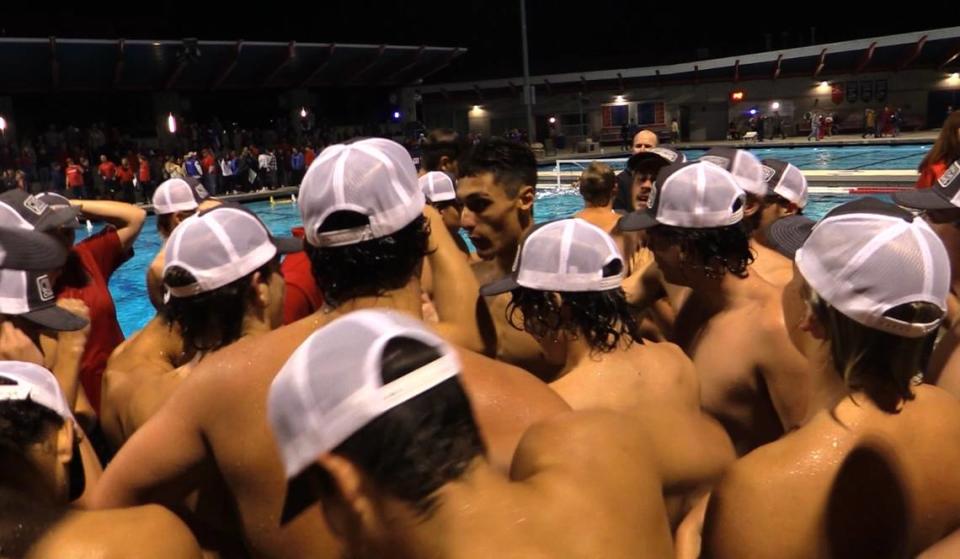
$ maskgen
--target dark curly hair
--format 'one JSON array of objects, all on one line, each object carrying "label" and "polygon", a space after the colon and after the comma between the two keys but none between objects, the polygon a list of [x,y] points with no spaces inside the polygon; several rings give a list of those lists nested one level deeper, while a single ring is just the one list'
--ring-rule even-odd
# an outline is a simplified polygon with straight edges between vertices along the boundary
[{"label": "dark curly hair", "polygon": [[[259,271],[261,282],[269,282],[273,274],[280,273],[280,264],[279,257],[275,257],[257,271],[211,291],[184,298],[170,297],[163,307],[162,312],[164,317],[171,326],[175,323],[180,326],[186,352],[212,352],[231,344],[243,335],[243,317],[256,291],[250,280]],[[164,276],[164,284],[173,287],[180,287],[190,285],[196,282],[195,277],[188,271],[178,266],[171,266]]]},{"label": "dark curly hair", "polygon": [[510,326],[540,338],[556,337],[563,333],[584,340],[590,348],[592,354],[610,353],[623,345],[628,348],[634,342],[643,343],[636,318],[631,311],[621,288],[602,291],[584,292],[565,292],[541,291],[519,286],[511,292],[512,298],[506,309],[506,317]]},{"label": "dark curly hair", "polygon": [[501,185],[508,197],[516,198],[522,186],[536,186],[538,176],[537,161],[531,149],[527,145],[497,137],[482,140],[462,153],[458,161],[459,177],[473,177],[488,173],[493,173],[495,182]]},{"label": "dark curly hair", "polygon": [[747,277],[749,265],[754,261],[755,257],[750,248],[748,237],[742,224],[737,224],[719,228],[693,229],[659,225],[648,230],[648,235],[659,237],[665,242],[679,245],[685,254],[693,256],[695,262],[687,264],[698,268],[702,268],[707,276],[717,278],[729,273],[741,278]]},{"label": "dark curly hair", "polygon": [[[362,296],[379,296],[389,291],[402,288],[417,271],[423,259],[428,253],[429,227],[425,218],[421,215],[403,228],[390,235],[345,246],[329,247],[305,246],[318,287],[327,303],[332,307]],[[325,220],[320,231],[334,231],[358,227],[370,223],[367,217],[355,212],[336,212]]]}]

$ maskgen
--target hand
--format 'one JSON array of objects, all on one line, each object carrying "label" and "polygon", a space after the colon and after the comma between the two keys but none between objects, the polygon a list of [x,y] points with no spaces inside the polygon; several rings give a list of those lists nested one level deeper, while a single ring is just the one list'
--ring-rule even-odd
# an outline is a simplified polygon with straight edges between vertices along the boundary
[{"label": "hand", "polygon": [[70,332],[65,331],[58,334],[58,351],[65,350],[83,354],[90,331],[89,310],[85,303],[80,299],[68,299],[59,300],[56,305],[77,316],[87,320],[87,325],[83,328],[79,330]]},{"label": "hand", "polygon": [[0,327],[0,360],[19,361],[33,363],[44,367],[44,358],[39,348],[18,328],[8,321],[4,321]]},{"label": "hand", "polygon": [[630,258],[630,275],[643,274],[653,263],[655,259],[653,253],[649,248],[640,245]]}]

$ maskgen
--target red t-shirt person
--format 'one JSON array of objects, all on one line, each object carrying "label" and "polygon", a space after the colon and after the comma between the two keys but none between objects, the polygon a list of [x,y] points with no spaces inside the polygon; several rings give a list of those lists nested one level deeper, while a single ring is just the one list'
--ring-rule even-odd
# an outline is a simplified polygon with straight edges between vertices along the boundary
[{"label": "red t-shirt person", "polygon": [[139,165],[138,179],[140,183],[149,183],[151,179],[150,170],[149,164],[147,160],[140,160]]},{"label": "red t-shirt person", "polygon": [[315,160],[316,156],[315,152],[312,148],[308,147],[304,151],[304,161],[305,169],[309,169],[311,163]]},{"label": "red t-shirt person", "polygon": [[82,188],[84,184],[84,177],[83,179],[84,170],[82,166],[72,163],[66,167],[66,184],[70,189]]},{"label": "red t-shirt person", "polygon": [[116,175],[117,179],[121,184],[125,184],[132,183],[134,179],[134,172],[130,167],[126,166],[121,166],[116,169]]},{"label": "red t-shirt person", "polygon": [[938,161],[931,164],[924,166],[915,186],[918,188],[928,188],[933,186],[949,167],[949,163],[942,161]]},{"label": "red t-shirt person", "polygon": [[[284,314],[284,324],[289,324],[307,316],[319,309],[323,303],[322,295],[317,287],[312,271],[310,262],[305,252],[301,251],[285,256],[281,266],[281,270],[285,283]],[[304,230],[301,226],[292,230],[293,235],[302,239],[304,235]]]},{"label": "red t-shirt person", "polygon": [[75,268],[65,270],[57,285],[57,299],[74,298],[82,300],[89,309],[90,323],[90,333],[81,361],[79,375],[80,381],[93,408],[99,413],[102,377],[108,359],[113,350],[125,340],[117,319],[115,305],[107,285],[113,272],[132,256],[133,250],[124,252],[119,236],[113,227],[109,226],[72,247],[67,267],[74,263]]},{"label": "red t-shirt person", "polygon": [[101,163],[98,167],[99,174],[106,180],[113,180],[115,177],[117,172],[117,168],[115,164],[109,160]]}]

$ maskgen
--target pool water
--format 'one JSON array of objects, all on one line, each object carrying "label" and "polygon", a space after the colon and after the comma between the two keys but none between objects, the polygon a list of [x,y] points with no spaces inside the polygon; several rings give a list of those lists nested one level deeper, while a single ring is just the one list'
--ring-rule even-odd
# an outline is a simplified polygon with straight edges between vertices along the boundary
[{"label": "pool water", "polygon": [[[154,216],[149,216],[142,232],[134,245],[135,255],[112,275],[110,289],[116,305],[120,324],[125,336],[129,336],[144,326],[156,314],[146,294],[146,270],[162,244],[156,229],[156,220]],[[583,207],[582,198],[573,190],[565,192],[543,192],[538,194],[534,212],[535,220],[539,222],[571,216]],[[272,205],[267,201],[246,204],[248,208],[257,213],[274,235],[289,235],[291,228],[301,225],[297,206],[290,204]],[[832,195],[812,195],[805,213],[816,220],[835,206],[856,197],[848,194]],[[78,240],[90,235],[86,228],[77,231]]]},{"label": "pool water", "polygon": [[[931,143],[921,145],[883,145],[824,147],[807,146],[799,147],[752,148],[749,150],[761,159],[771,158],[785,160],[804,170],[876,170],[915,169],[931,147]],[[625,167],[625,157],[601,160],[619,171]],[[578,171],[585,167],[587,163],[561,163],[560,171]],[[682,150],[689,160],[698,158],[706,150]],[[543,171],[552,171],[557,169],[553,163],[538,167]]]}]

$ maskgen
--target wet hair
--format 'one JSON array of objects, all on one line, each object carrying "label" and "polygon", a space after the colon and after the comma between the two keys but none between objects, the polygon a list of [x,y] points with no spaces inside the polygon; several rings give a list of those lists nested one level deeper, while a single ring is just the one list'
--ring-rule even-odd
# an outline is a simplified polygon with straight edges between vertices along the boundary
[{"label": "wet hair", "polygon": [[[937,331],[918,338],[909,338],[895,335],[862,325],[837,310],[811,290],[809,301],[812,311],[825,330],[830,343],[831,358],[834,367],[849,388],[863,391],[882,409],[889,412],[895,412],[902,403],[914,398],[911,388],[913,378],[926,369],[936,340]],[[911,323],[928,323],[943,317],[943,311],[935,305],[923,301],[898,305],[887,311],[884,316]]]},{"label": "wet hair", "polygon": [[[473,415],[472,406],[457,375],[381,415],[356,432],[332,451],[348,460],[369,476],[377,488],[395,498],[405,501],[420,515],[430,515],[437,505],[436,492],[446,484],[463,476],[473,461],[485,454],[486,450]],[[399,337],[389,341],[384,348],[381,364],[382,380],[386,384],[438,359],[440,355],[436,349],[414,339]],[[328,496],[337,492],[328,472],[318,467],[321,492]]]},{"label": "wet hair", "polygon": [[610,203],[616,183],[616,178],[613,169],[608,165],[598,162],[592,162],[581,175],[579,181],[579,191],[581,195],[588,204],[595,207],[599,206],[602,207]]},{"label": "wet hair", "polygon": [[[314,247],[308,244],[305,248],[318,286],[328,304],[335,306],[358,297],[378,296],[405,286],[418,270],[423,259],[428,253],[429,226],[422,214],[394,234],[349,245],[333,247]],[[331,214],[321,225],[319,232],[329,232],[359,227],[369,224],[369,218],[355,212],[342,211]]]},{"label": "wet hair", "polygon": [[537,161],[529,146],[501,138],[495,137],[481,141],[466,151],[458,161],[459,177],[472,177],[491,172],[496,183],[500,185],[508,198],[516,198],[521,188],[525,186],[535,187],[537,183]]},{"label": "wet hair", "polygon": [[[256,296],[255,286],[250,282],[253,275],[259,271],[261,283],[269,282],[273,274],[280,271],[279,258],[275,258],[254,272],[214,290],[189,297],[171,297],[162,307],[163,316],[171,325],[175,323],[180,326],[185,352],[212,352],[231,344],[242,336],[244,314]],[[182,287],[196,283],[196,278],[187,270],[178,266],[171,266],[166,272],[163,279],[164,284],[171,287]]]},{"label": "wet hair", "polygon": [[429,132],[422,146],[421,165],[422,169],[428,172],[433,171],[440,171],[441,158],[445,156],[451,161],[456,161],[465,150],[466,144],[456,131],[449,129],[434,129]]},{"label": "wet hair", "polygon": [[[52,430],[57,430],[63,426],[63,417],[43,406],[29,400],[22,401],[6,401],[0,402],[0,445],[7,445],[26,453],[29,447],[40,442],[45,438],[49,436]],[[0,385],[15,385],[14,381],[5,377],[0,374]]]},{"label": "wet hair", "polygon": [[650,229],[648,234],[666,236],[671,244],[678,244],[686,255],[693,258],[693,262],[687,264],[704,270],[707,276],[717,278],[729,273],[741,278],[747,277],[749,266],[755,258],[750,249],[748,238],[742,225],[738,224],[719,228],[691,229],[660,225]]},{"label": "wet hair", "polygon": [[574,338],[582,339],[588,346],[593,355],[612,352],[621,347],[629,347],[634,342],[643,343],[638,323],[626,300],[623,290],[619,288],[610,290],[589,292],[562,292],[542,291],[519,286],[511,292],[512,298],[506,309],[507,322],[513,327],[541,338],[555,338],[564,333]]}]

